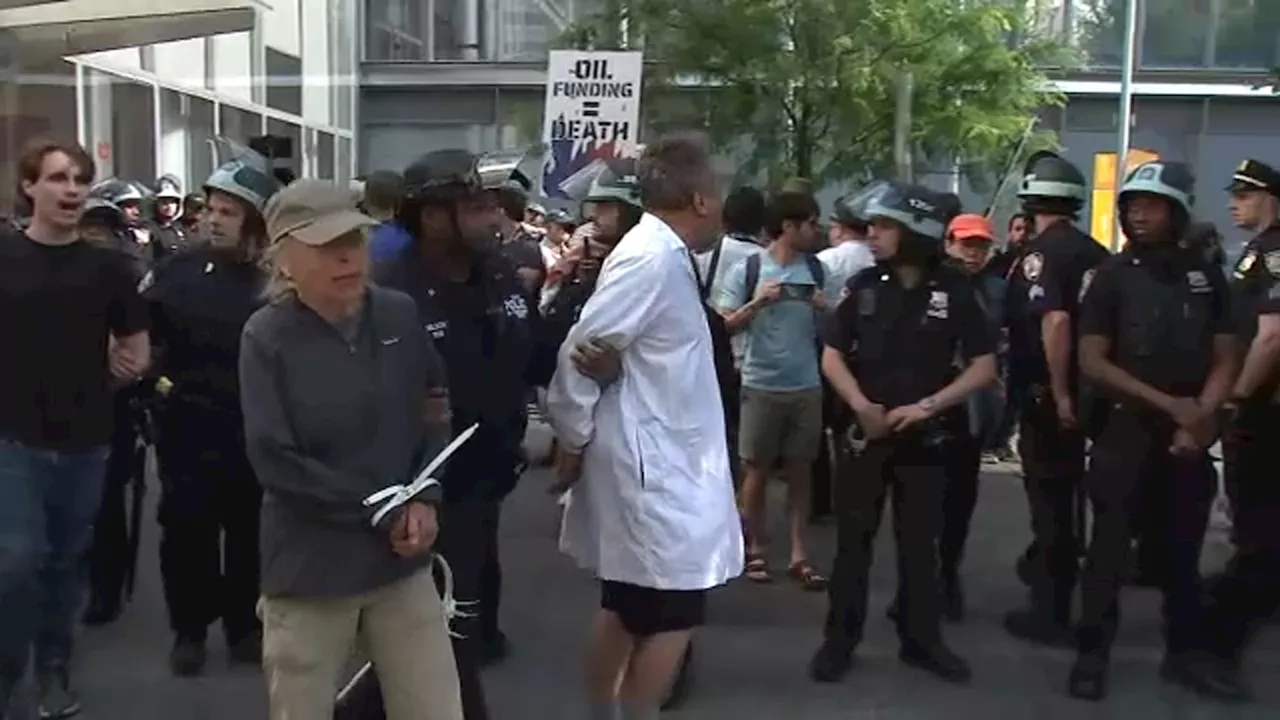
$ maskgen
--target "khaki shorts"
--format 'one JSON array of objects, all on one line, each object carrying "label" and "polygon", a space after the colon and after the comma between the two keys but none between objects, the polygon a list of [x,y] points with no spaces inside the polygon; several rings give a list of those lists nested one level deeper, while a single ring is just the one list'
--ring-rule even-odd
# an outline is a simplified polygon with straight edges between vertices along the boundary
[{"label": "khaki shorts", "polygon": [[815,460],[821,447],[822,431],[822,387],[791,391],[770,391],[745,387],[741,389],[741,409],[739,439],[739,452],[742,459],[757,467],[773,468],[779,460],[808,462]]}]

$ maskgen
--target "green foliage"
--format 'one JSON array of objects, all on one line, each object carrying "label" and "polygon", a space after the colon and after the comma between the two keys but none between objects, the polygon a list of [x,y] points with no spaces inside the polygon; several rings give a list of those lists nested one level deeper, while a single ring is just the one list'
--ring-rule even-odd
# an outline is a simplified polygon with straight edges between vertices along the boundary
[{"label": "green foliage", "polygon": [[[1019,10],[996,0],[961,2],[947,0],[627,0],[571,27],[563,45],[587,49],[616,49],[620,16],[626,18],[630,36],[642,38],[646,59],[645,123],[693,124],[707,128],[716,143],[742,152],[745,172],[775,178],[798,175],[825,181],[860,181],[892,171],[895,82],[904,68],[913,74],[912,138],[918,154],[928,158],[964,157],[970,175],[1002,171],[1036,111],[1063,99],[1046,91],[1040,67],[1065,65],[1069,59],[1058,45],[1022,32],[1016,47],[1008,38],[1023,25]],[[676,87],[698,85],[701,90],[673,93]]]}]

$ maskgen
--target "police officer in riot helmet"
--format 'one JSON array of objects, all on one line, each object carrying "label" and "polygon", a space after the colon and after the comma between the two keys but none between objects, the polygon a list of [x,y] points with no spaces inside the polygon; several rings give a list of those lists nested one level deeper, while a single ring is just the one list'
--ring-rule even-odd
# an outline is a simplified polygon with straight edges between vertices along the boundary
[{"label": "police officer in riot helmet", "polygon": [[490,194],[500,210],[498,232],[499,251],[515,265],[518,275],[528,291],[536,296],[545,282],[547,270],[539,244],[539,238],[531,233],[524,222],[528,205],[528,197],[534,186],[532,180],[521,167],[532,152],[518,159],[505,152],[481,157],[478,163],[481,183],[486,193]]},{"label": "police officer in riot helmet", "polygon": [[154,196],[154,222],[155,226],[154,239],[156,243],[157,260],[187,248],[187,232],[181,221],[184,197],[181,191],[181,183],[174,175],[164,175],[156,180],[153,188]]},{"label": "police officer in riot helmet", "polygon": [[143,214],[143,202],[145,198],[141,188],[137,184],[116,178],[108,178],[94,185],[90,191],[90,197],[95,197],[115,205],[123,213],[132,243],[128,248],[137,261],[149,269],[157,259],[150,232],[146,229]]},{"label": "police officer in riot helmet", "polygon": [[1078,656],[1069,676],[1068,693],[1077,698],[1098,701],[1107,695],[1110,651],[1119,622],[1118,594],[1128,555],[1132,525],[1144,514],[1148,529],[1157,527],[1161,537],[1166,655],[1160,671],[1164,678],[1205,694],[1228,697],[1234,690],[1199,652],[1201,636],[1199,557],[1217,481],[1206,449],[1217,439],[1216,415],[1229,395],[1234,375],[1232,323],[1227,309],[1226,282],[1220,269],[1206,262],[1201,254],[1178,244],[1189,224],[1195,179],[1181,163],[1149,162],[1131,172],[1119,191],[1117,211],[1129,242],[1122,252],[1105,260],[1082,290],[1079,358],[1082,373],[1112,404],[1096,432],[1083,485],[1093,508],[1092,538],[1082,579],[1082,609],[1078,625]]},{"label": "police officer in riot helmet", "polygon": [[[79,225],[79,231],[82,238],[92,243],[109,247],[128,253],[137,260],[137,256],[133,251],[135,245],[129,230],[128,222],[123,212],[113,203],[100,197],[90,196],[86,201],[85,209]],[[149,269],[139,263],[136,268],[139,279]]]},{"label": "police officer in riot helmet", "polygon": [[1003,623],[1013,636],[1035,643],[1061,647],[1072,646],[1071,609],[1078,568],[1080,523],[1079,486],[1085,463],[1085,440],[1081,415],[1088,415],[1093,402],[1082,397],[1075,352],[1080,290],[1095,267],[1108,257],[1107,250],[1073,225],[1089,193],[1085,179],[1075,166],[1053,153],[1042,153],[1031,159],[1018,193],[1033,233],[1018,265],[1011,270],[1006,295],[1006,314],[1009,332],[1008,368],[1010,393],[1021,397],[1019,443],[1035,539],[1019,564],[1019,573],[1031,587],[1031,602],[1028,608],[1007,613]]},{"label": "police officer in riot helmet", "polygon": [[[829,605],[823,643],[811,661],[808,674],[817,682],[836,682],[850,669],[853,652],[863,638],[873,546],[890,486],[897,533],[902,610],[898,626],[902,661],[951,682],[968,682],[970,666],[946,647],[941,636],[937,544],[941,528],[946,477],[942,463],[950,441],[942,415],[971,392],[996,380],[995,345],[969,278],[942,261],[941,243],[947,224],[958,209],[958,201],[918,186],[893,184],[868,206],[869,240],[878,264],[855,275],[846,286],[848,293],[829,320],[822,359],[823,373],[854,417],[847,443],[854,456],[850,475],[860,482],[838,484],[836,499],[838,548],[829,588]],[[958,354],[965,369],[956,374],[953,363]]]},{"label": "police officer in riot helmet", "polygon": [[1238,167],[1230,183],[1232,217],[1238,227],[1259,233],[1247,245],[1233,272],[1232,287],[1239,343],[1247,352],[1224,414],[1223,443],[1227,488],[1233,508],[1233,527],[1237,552],[1222,575],[1212,584],[1202,635],[1221,675],[1243,699],[1249,694],[1240,674],[1242,655],[1258,623],[1274,616],[1280,605],[1280,492],[1275,481],[1276,442],[1280,433],[1280,374],[1275,367],[1280,348],[1280,215],[1276,210],[1280,190],[1280,172],[1256,160],[1244,160]]},{"label": "police officer in riot helmet", "polygon": [[157,416],[160,431],[157,446],[161,492],[159,504],[161,577],[174,641],[170,654],[171,672],[182,677],[200,674],[206,662],[206,638],[209,624],[220,619],[232,661],[249,664],[261,661],[261,627],[254,610],[259,592],[258,555],[258,520],[262,491],[244,453],[238,379],[240,328],[260,305],[264,279],[257,262],[266,242],[263,207],[280,185],[254,157],[222,164],[203,184],[210,203],[210,241],[163,259],[139,287],[153,310],[153,340],[161,349],[156,390],[162,401]]},{"label": "police officer in riot helmet", "polygon": [[557,348],[542,343],[536,301],[519,280],[515,266],[497,247],[499,208],[481,181],[476,157],[463,149],[432,151],[412,162],[404,171],[405,194],[397,217],[414,241],[397,256],[376,266],[377,282],[414,297],[422,319],[446,363],[452,423],[457,433],[478,422],[479,432],[451,458],[443,479],[444,500],[438,548],[453,568],[455,596],[478,602],[469,615],[454,621],[455,651],[465,715],[470,720],[488,717],[478,671],[480,664],[503,659],[509,648],[497,621],[501,577],[497,551],[497,529],[502,500],[513,488],[524,464],[522,445],[530,387],[547,384],[555,367]]},{"label": "police officer in riot helmet", "polygon": [[178,220],[191,242],[201,241],[205,234],[202,224],[205,208],[205,197],[199,193],[190,193],[183,197],[181,213]]}]

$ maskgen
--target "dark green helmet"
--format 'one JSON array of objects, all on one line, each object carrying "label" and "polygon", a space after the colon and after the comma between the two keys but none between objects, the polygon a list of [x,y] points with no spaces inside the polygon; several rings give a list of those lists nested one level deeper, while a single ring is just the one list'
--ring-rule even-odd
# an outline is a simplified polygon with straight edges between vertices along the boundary
[{"label": "dark green helmet", "polygon": [[470,152],[462,149],[444,149],[426,153],[411,163],[404,171],[405,201],[409,203],[427,200],[440,200],[478,192],[483,188],[477,168],[477,157]]}]

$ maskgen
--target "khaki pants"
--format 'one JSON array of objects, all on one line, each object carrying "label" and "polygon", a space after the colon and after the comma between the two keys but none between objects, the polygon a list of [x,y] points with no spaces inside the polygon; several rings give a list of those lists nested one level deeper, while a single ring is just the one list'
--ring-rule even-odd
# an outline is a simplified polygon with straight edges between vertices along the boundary
[{"label": "khaki pants", "polygon": [[348,598],[299,599],[262,598],[260,605],[264,635],[263,665],[268,688],[271,720],[331,720],[336,696],[358,638],[362,640],[379,678],[388,720],[463,720],[455,662],[442,606],[430,569],[424,569],[401,581],[360,596]]}]

